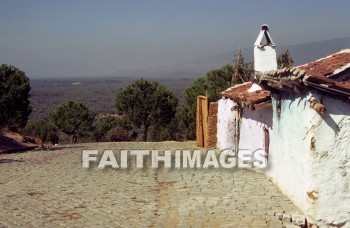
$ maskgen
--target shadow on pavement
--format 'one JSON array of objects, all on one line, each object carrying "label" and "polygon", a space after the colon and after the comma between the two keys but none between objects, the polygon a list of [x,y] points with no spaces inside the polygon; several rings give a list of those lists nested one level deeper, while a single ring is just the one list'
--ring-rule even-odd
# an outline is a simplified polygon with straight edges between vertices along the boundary
[{"label": "shadow on pavement", "polygon": [[5,163],[20,162],[26,162],[22,160],[10,159],[0,159],[0,164]]}]

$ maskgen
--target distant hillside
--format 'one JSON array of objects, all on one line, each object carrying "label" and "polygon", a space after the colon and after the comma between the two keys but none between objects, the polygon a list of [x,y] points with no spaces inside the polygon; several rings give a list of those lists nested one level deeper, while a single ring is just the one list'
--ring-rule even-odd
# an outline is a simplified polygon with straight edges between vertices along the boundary
[{"label": "distant hillside", "polygon": [[[116,72],[113,76],[124,76],[143,77],[180,78],[196,78],[204,74],[210,70],[220,67],[226,64],[232,63],[236,49],[224,53],[220,53],[196,59],[192,61],[170,65],[150,68],[139,68],[134,70],[120,71]],[[278,54],[283,52],[288,49],[294,59],[295,65],[300,65],[326,56],[332,53],[340,51],[341,49],[350,48],[350,37],[344,37],[335,39],[315,42],[295,45],[280,45],[276,44]],[[253,61],[253,43],[252,46],[247,48],[243,48],[242,51],[244,56],[247,61]]]},{"label": "distant hillside", "polygon": [[[296,65],[300,65],[308,62],[313,61],[339,51],[346,48],[350,48],[350,37],[345,37],[336,39],[322,41],[309,43],[294,45],[285,45],[279,46],[277,43],[276,45],[278,55],[286,50],[289,50],[293,58]],[[184,64],[184,68],[190,68],[200,70],[198,69],[203,69],[205,72],[216,67],[219,67],[228,63],[232,63],[236,49],[231,51],[227,52],[204,57]],[[244,57],[247,61],[253,61],[253,44],[252,47],[242,49]]]},{"label": "distant hillside", "polygon": [[298,65],[313,61],[326,56],[335,52],[337,52],[343,49],[350,48],[350,37],[343,37],[345,38],[341,38],[329,40],[310,43],[309,43],[298,45],[282,46],[277,49],[280,53],[288,49],[291,53],[294,59],[295,63],[295,65]]}]

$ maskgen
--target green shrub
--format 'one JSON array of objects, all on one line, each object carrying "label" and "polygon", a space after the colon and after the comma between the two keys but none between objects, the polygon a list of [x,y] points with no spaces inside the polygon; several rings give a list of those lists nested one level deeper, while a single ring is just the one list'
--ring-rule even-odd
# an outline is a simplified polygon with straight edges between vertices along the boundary
[{"label": "green shrub", "polygon": [[59,139],[58,133],[58,129],[53,126],[47,121],[40,119],[29,121],[25,128],[25,133],[30,136],[39,138],[40,139],[44,142],[49,142],[53,144],[54,144],[58,143]]},{"label": "green shrub", "polygon": [[103,118],[98,121],[95,128],[93,132],[93,135],[96,141],[124,141],[129,140],[130,137],[127,137],[132,129],[132,125],[131,123],[127,118],[123,117],[118,117],[108,116]]}]

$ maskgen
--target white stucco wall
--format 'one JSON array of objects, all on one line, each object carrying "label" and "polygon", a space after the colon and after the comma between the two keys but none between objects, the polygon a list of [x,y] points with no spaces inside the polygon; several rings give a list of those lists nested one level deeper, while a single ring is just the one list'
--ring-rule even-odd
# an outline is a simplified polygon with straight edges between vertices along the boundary
[{"label": "white stucco wall", "polygon": [[[277,116],[276,107],[278,96],[273,94],[273,136],[272,140],[273,148],[269,155],[268,168],[266,172],[285,194],[303,211],[310,221],[326,226],[333,225],[344,225],[344,227],[350,227],[350,108],[350,104],[339,100],[317,94],[310,93],[305,96],[301,97],[295,94],[283,93],[281,97],[281,115],[279,119]],[[320,116],[315,110],[311,109],[308,100],[312,95],[327,107],[327,111],[324,115]]]},{"label": "white stucco wall", "polygon": [[[268,129],[270,137],[270,141],[271,143],[272,131],[272,107],[269,107],[262,110],[253,111],[247,108],[243,108],[242,115],[242,121],[240,125],[240,134],[239,149],[247,149],[251,150],[264,149],[265,145],[265,141],[264,126]],[[272,145],[270,144],[270,150]]]},{"label": "white stucco wall", "polygon": [[217,147],[221,150],[234,148],[235,123],[236,111],[232,110],[236,103],[230,99],[223,99],[225,98],[218,100],[218,111],[217,132]]}]

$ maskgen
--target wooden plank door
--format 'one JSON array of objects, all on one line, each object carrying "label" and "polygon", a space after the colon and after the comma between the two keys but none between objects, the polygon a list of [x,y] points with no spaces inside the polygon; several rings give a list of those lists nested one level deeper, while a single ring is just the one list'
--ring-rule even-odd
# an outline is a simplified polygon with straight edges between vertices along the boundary
[{"label": "wooden plank door", "polygon": [[196,130],[197,146],[200,147],[207,147],[208,137],[208,98],[205,96],[198,96],[197,99],[197,105],[196,124]]}]

